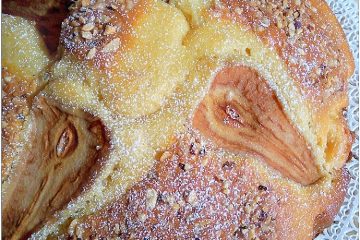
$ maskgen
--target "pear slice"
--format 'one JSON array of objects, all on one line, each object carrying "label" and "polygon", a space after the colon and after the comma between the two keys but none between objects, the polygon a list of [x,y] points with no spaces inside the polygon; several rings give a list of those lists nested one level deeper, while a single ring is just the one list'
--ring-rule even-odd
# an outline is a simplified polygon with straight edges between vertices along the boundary
[{"label": "pear slice", "polygon": [[2,200],[2,213],[3,237],[22,238],[32,231],[57,210],[61,208],[79,193],[88,181],[91,173],[104,150],[106,145],[103,128],[100,121],[83,112],[77,111],[67,112],[40,96],[35,102],[30,112],[29,129],[27,139],[20,154],[20,161],[14,164],[12,175],[3,183]]},{"label": "pear slice", "polygon": [[309,146],[296,127],[294,127],[284,112],[282,105],[275,93],[268,85],[266,81],[254,70],[248,67],[239,66],[225,68],[217,74],[209,92],[199,106],[194,116],[193,122],[194,126],[198,129],[206,136],[212,139],[220,146],[231,150],[248,154],[261,158],[270,166],[277,170],[285,176],[301,184],[306,185],[313,183],[321,177],[320,173],[314,157]]}]

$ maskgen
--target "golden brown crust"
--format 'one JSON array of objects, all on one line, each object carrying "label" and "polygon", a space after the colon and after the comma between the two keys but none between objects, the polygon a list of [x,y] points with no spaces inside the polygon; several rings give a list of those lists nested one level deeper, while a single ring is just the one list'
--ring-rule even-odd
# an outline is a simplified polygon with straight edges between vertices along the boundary
[{"label": "golden brown crust", "polygon": [[[343,113],[348,104],[348,80],[354,71],[354,60],[344,33],[336,17],[332,12],[326,1],[268,1],[264,2],[258,1],[242,1],[238,2],[230,1],[222,1],[221,5],[216,5],[210,12],[214,15],[219,14],[222,18],[239,23],[250,28],[266,45],[275,49],[281,59],[285,63],[293,81],[297,83],[301,90],[304,98],[309,100],[313,119],[312,123],[317,132],[318,144],[324,147],[326,162],[331,166],[326,169],[338,168],[344,165],[351,148],[352,140]],[[330,163],[337,154],[339,156],[337,161]]]},{"label": "golden brown crust", "polygon": [[245,1],[240,2],[230,1],[223,1],[221,5],[215,5],[212,11],[212,15],[218,13],[223,17],[249,27],[257,34],[265,44],[275,49],[282,60],[287,66],[294,80],[297,82],[304,92],[304,97],[309,98],[314,102],[314,109],[320,108],[339,94],[346,98],[347,85],[347,81],[354,71],[354,61],[344,33],[338,21],[325,1],[318,1],[314,0],[306,1]]},{"label": "golden brown crust", "polygon": [[[347,85],[347,80],[354,71],[354,61],[343,31],[335,16],[325,1],[263,1],[223,1],[210,7],[207,14],[201,13],[196,14],[210,15],[214,18],[221,18],[226,21],[238,23],[243,27],[247,27],[262,40],[264,44],[275,50],[280,58],[286,65],[294,81],[301,87],[304,97],[310,99],[313,103],[314,110],[326,107],[328,102],[338,97],[342,98],[346,97]],[[102,51],[107,44],[116,40],[113,46],[124,48],[132,48],[131,43],[135,37],[131,34],[131,30],[143,17],[152,1],[125,1],[125,4],[108,1],[96,4],[82,5],[80,0],[70,8],[74,11],[64,22],[62,30],[61,43],[65,50],[82,60],[93,59],[96,65],[104,67],[109,60],[116,51]],[[90,52],[93,48],[97,48],[95,52]],[[86,32],[92,33],[88,37]],[[251,55],[251,49],[248,50]]]},{"label": "golden brown crust", "polygon": [[[325,1],[226,1],[218,2],[212,6],[205,5],[203,12],[195,9],[202,8],[192,4],[193,9],[186,4],[187,1],[174,1],[179,2],[179,6],[186,13],[193,11],[192,15],[203,20],[199,21],[200,28],[208,22],[215,25],[222,20],[229,26],[237,24],[246,31],[244,35],[249,32],[255,34],[265,46],[273,49],[281,61],[275,64],[277,66],[285,62],[287,73],[291,78],[290,82],[296,84],[300,90],[301,98],[294,97],[299,103],[294,105],[308,105],[310,109],[303,111],[310,115],[303,125],[296,123],[300,128],[306,128],[306,124],[316,136],[307,138],[313,149],[318,148],[320,155],[325,155],[321,164],[328,171],[334,168],[339,169],[344,163],[350,150],[349,143],[350,135],[348,129],[344,124],[343,110],[347,105],[347,80],[354,70],[354,62],[344,34],[338,22]],[[237,37],[230,33],[234,29],[229,27],[226,31],[222,32],[224,40],[221,44],[228,44],[233,52],[242,51],[242,45],[231,46],[232,41],[236,42]],[[222,51],[231,56],[232,52],[226,53],[226,46],[224,49],[219,48],[212,51],[204,48],[203,52],[213,54],[212,58],[224,55]],[[254,44],[252,48],[247,47],[245,51],[248,56],[264,54]],[[203,41],[198,47],[207,46],[211,48],[214,40],[209,35],[207,41]],[[219,41],[223,40],[219,35],[215,37],[220,29],[213,28],[212,37]],[[276,62],[275,58],[270,60],[270,64]],[[264,69],[272,69],[271,64]],[[227,33],[231,36],[227,40]],[[288,83],[281,83],[282,87]],[[289,93],[294,90],[285,90]],[[300,118],[305,119],[302,115]]]},{"label": "golden brown crust", "polygon": [[324,201],[318,201],[318,205],[316,207],[320,206],[319,211],[314,219],[313,230],[313,237],[319,235],[324,229],[328,227],[332,224],[335,217],[338,213],[346,195],[346,190],[348,189],[348,185],[350,181],[350,175],[347,169],[343,168],[342,170],[336,173],[336,177],[332,180],[333,188],[333,192],[331,193],[331,197]]},{"label": "golden brown crust", "polygon": [[[192,28],[184,38],[184,45],[191,51],[198,50],[193,45],[199,40],[196,31],[202,31],[203,25],[215,25],[219,22],[232,27],[226,32],[223,25],[214,27],[211,31],[223,31],[224,38],[229,37],[228,42],[232,38],[226,34],[238,26],[251,36],[260,39],[265,48],[270,48],[274,53],[265,64],[269,66],[283,64],[286,68],[282,75],[289,74],[287,81],[295,89],[287,89],[284,82],[276,83],[277,87],[288,93],[290,99],[282,100],[283,108],[290,108],[286,114],[295,115],[290,118],[302,132],[315,154],[319,168],[322,173],[341,168],[349,152],[349,132],[344,122],[342,111],[347,105],[347,80],[353,71],[354,65],[343,31],[325,1],[265,1],[224,1],[206,6],[205,10],[192,13],[203,17],[203,21]],[[98,101],[117,114],[135,117],[154,112],[159,109],[174,89],[175,85],[174,80],[162,81],[158,84],[155,79],[172,79],[171,76],[162,74],[150,75],[146,78],[142,69],[151,67],[140,63],[155,60],[151,65],[156,67],[149,72],[161,72],[162,66],[156,66],[163,61],[159,58],[141,59],[149,53],[134,54],[135,43],[139,49],[145,47],[138,44],[140,30],[143,22],[148,17],[147,12],[155,10],[159,7],[151,1],[125,1],[125,3],[115,3],[108,1],[97,3],[90,2],[84,5],[79,1],[71,8],[73,12],[64,22],[62,30],[61,41],[64,56],[73,58],[90,68],[94,66],[103,70],[96,80],[88,80],[95,97],[81,107],[85,107]],[[175,59],[181,59],[177,65],[183,65],[179,79],[188,71],[186,61],[194,64],[205,56],[212,60],[218,57],[223,61],[231,60],[235,62],[239,59],[228,59],[230,53],[218,54],[218,49],[211,50],[211,44],[207,45],[212,36],[207,36],[199,47],[201,53],[175,55]],[[245,48],[248,58],[256,54],[257,49]],[[153,88],[155,93],[149,93],[142,90],[146,86]],[[69,96],[60,96],[66,102],[72,104]],[[138,106],[143,102],[149,103],[142,111]],[[55,86],[49,91],[62,91],[62,87]],[[235,51],[240,46],[229,44]],[[325,13],[326,18],[319,17],[320,12]],[[167,51],[166,56],[173,61],[170,57],[172,53]],[[59,78],[73,78],[73,76],[59,76]],[[106,80],[101,80],[102,74],[106,74]],[[262,61],[257,58],[265,56],[255,56],[256,61]],[[289,93],[295,90],[299,95]],[[170,65],[168,72],[175,67]],[[133,103],[128,103],[129,99],[133,99]],[[304,104],[304,109],[297,108]],[[305,112],[306,118],[300,112]],[[206,56],[208,51],[210,56]]]},{"label": "golden brown crust", "polygon": [[[133,118],[151,114],[160,109],[174,90],[178,83],[185,81],[185,76],[188,72],[187,67],[186,50],[181,41],[188,29],[188,23],[180,11],[160,1],[150,1],[146,0],[136,1],[129,0],[120,2],[112,1],[89,2],[83,5],[80,0],[70,7],[71,13],[63,22],[61,34],[61,52],[63,61],[67,60],[92,70],[89,75],[96,76],[95,79],[87,79],[90,86],[89,92],[94,94],[94,99],[89,103],[84,104],[86,108],[95,101],[102,103],[118,116],[122,115]],[[70,78],[75,78],[70,71],[68,76],[54,76],[58,83],[68,85],[66,81]],[[48,89],[51,94],[58,97],[59,87],[55,84]],[[72,104],[71,96],[59,96],[68,103]],[[144,89],[153,89],[148,92]],[[146,106],[142,107],[146,102]]]},{"label": "golden brown crust", "polygon": [[310,239],[330,224],[332,219],[337,212],[344,198],[349,177],[345,170],[337,172],[332,183],[320,183],[313,187],[304,187],[299,189],[295,184],[272,179],[269,170],[259,169],[253,160],[239,161],[238,157],[221,157],[221,153],[192,135],[186,135],[169,149],[160,155],[158,162],[145,178],[128,190],[126,194],[94,215],[75,220],[70,225],[70,236],[79,237],[83,239],[93,239],[105,237],[119,237],[123,239],[157,238],[166,239],[212,239],[216,238],[225,239],[253,239],[257,237],[261,239]]},{"label": "golden brown crust", "polygon": [[101,66],[103,68],[108,65],[113,61],[114,55],[119,54],[118,49],[128,47],[132,40],[131,29],[141,19],[143,14],[146,10],[145,6],[147,5],[146,1],[126,1],[125,3],[108,1],[102,1],[83,5],[81,1],[78,1],[69,7],[73,11],[65,20],[62,29],[60,41],[65,53],[70,53],[80,60],[91,60],[97,67]]},{"label": "golden brown crust", "polygon": [[[70,8],[70,15],[63,21],[60,39],[60,57],[51,70],[51,80],[44,92],[49,98],[55,97],[62,104],[84,109],[103,118],[112,135],[109,162],[100,172],[95,186],[91,186],[78,202],[72,202],[71,211],[66,208],[42,228],[40,223],[50,215],[30,211],[35,220],[22,223],[18,236],[40,229],[38,236],[46,236],[57,231],[61,223],[63,229],[56,235],[86,239],[100,237],[184,239],[190,238],[311,239],[331,223],[344,198],[349,177],[342,168],[351,149],[351,136],[341,111],[347,106],[347,80],[354,69],[354,63],[342,29],[325,1],[194,1],[178,0],[168,5],[160,1],[145,0],[133,1],[76,1]],[[234,131],[227,136],[235,139],[231,144],[223,143],[219,135],[223,134],[205,113],[212,111],[234,117],[234,111],[224,109],[224,96],[215,93],[217,84],[227,85],[230,79],[235,84],[223,88],[234,88],[240,100],[236,107],[249,107],[238,117],[250,117],[252,121],[238,122],[251,126],[243,131]],[[68,156],[66,150],[71,152],[76,144],[68,144],[75,136],[73,127],[68,127],[57,140],[55,159]],[[194,117],[193,126],[187,126],[188,133],[181,135],[167,151],[159,153],[159,160],[153,166],[153,152],[164,148],[176,134],[183,131],[188,120]],[[61,209],[80,185],[65,185],[65,195],[50,212]],[[224,77],[224,66],[242,65],[245,70],[236,75],[236,69]],[[43,17],[48,8],[45,3],[44,9],[30,8],[29,13]],[[237,82],[230,78],[248,74],[256,76],[244,83],[240,77]],[[92,156],[79,168],[85,173],[93,161]],[[19,214],[7,211],[7,219],[23,220]],[[8,237],[14,230],[14,222],[6,224]],[[279,143],[273,146],[265,141],[263,135],[277,135],[267,141]],[[269,121],[261,117],[270,109],[274,112]],[[244,144],[244,131],[254,136]],[[11,131],[5,136],[12,141],[16,141]],[[62,179],[54,176],[53,181],[59,183]],[[301,166],[295,172],[291,164]],[[147,176],[142,174],[152,167]],[[277,123],[281,130],[275,132]],[[204,94],[206,98],[198,105]],[[196,127],[201,133],[194,133]],[[95,203],[88,204],[89,199]]]}]

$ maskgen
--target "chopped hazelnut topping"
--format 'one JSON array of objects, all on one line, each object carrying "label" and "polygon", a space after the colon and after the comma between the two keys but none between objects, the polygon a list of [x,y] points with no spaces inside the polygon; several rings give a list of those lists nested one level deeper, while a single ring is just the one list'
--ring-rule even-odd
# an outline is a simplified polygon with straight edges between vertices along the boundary
[{"label": "chopped hazelnut topping", "polygon": [[164,161],[170,158],[172,155],[170,152],[167,151],[163,152],[163,153],[160,158],[160,161]]},{"label": "chopped hazelnut topping", "polygon": [[118,38],[116,38],[112,40],[106,45],[105,46],[102,51],[103,52],[107,53],[108,52],[115,52],[120,46],[120,39]]},{"label": "chopped hazelnut topping", "polygon": [[246,228],[242,228],[241,231],[243,234],[246,234],[250,231]]},{"label": "chopped hazelnut topping", "polygon": [[86,23],[86,19],[82,16],[81,17],[80,15],[79,20],[82,24],[85,24]]},{"label": "chopped hazelnut topping", "polygon": [[255,239],[256,235],[255,229],[253,227],[251,230],[250,228],[249,235],[250,240],[251,239]]},{"label": "chopped hazelnut topping", "polygon": [[93,37],[91,33],[86,31],[82,31],[81,34],[81,36],[85,39],[92,39],[92,37]]},{"label": "chopped hazelnut topping", "polygon": [[148,189],[146,193],[146,208],[151,211],[152,210],[155,208],[157,202],[158,192],[157,194],[156,190],[152,189]]},{"label": "chopped hazelnut topping", "polygon": [[261,32],[265,31],[265,28],[262,26],[258,26],[257,29],[260,33]]},{"label": "chopped hazelnut topping", "polygon": [[224,180],[222,186],[223,184],[223,193],[227,195],[230,194],[230,188],[229,190],[230,185],[230,182],[226,180]]},{"label": "chopped hazelnut topping", "polygon": [[338,66],[338,62],[337,59],[332,59],[327,62],[327,66],[331,68],[334,68]]},{"label": "chopped hazelnut topping", "polygon": [[78,224],[78,220],[77,219],[73,219],[75,220],[72,220],[68,228],[68,232],[70,236],[74,236],[75,232],[75,230]]},{"label": "chopped hazelnut topping", "polygon": [[134,3],[132,0],[128,0],[126,3],[127,3],[126,6],[127,11],[128,10],[132,10],[135,4]]},{"label": "chopped hazelnut topping", "polygon": [[189,171],[192,167],[193,166],[187,163],[184,164],[184,169],[185,171]]},{"label": "chopped hazelnut topping", "polygon": [[209,161],[208,158],[205,158],[201,160],[201,165],[204,167],[207,165]]},{"label": "chopped hazelnut topping", "polygon": [[91,49],[90,49],[86,56],[86,59],[93,59],[95,57],[96,53],[96,51],[97,51],[95,47]]},{"label": "chopped hazelnut topping", "polygon": [[102,15],[101,18],[101,22],[104,23],[108,23],[110,21],[110,17],[106,15]]},{"label": "chopped hazelnut topping", "polygon": [[90,30],[94,29],[95,26],[94,23],[90,22],[91,23],[88,23],[82,26],[82,31],[92,31]]},{"label": "chopped hazelnut topping", "polygon": [[197,202],[198,199],[195,191],[193,189],[191,192],[190,190],[189,196],[188,194],[187,201],[188,203],[194,206]]},{"label": "chopped hazelnut topping", "polygon": [[170,205],[171,206],[173,206],[175,203],[175,197],[171,195],[167,195],[166,197],[165,195],[164,201]]},{"label": "chopped hazelnut topping", "polygon": [[93,30],[93,36],[96,36],[98,33],[98,28],[96,26]]},{"label": "chopped hazelnut topping", "polygon": [[295,19],[299,18],[300,16],[300,11],[294,11],[293,15]]},{"label": "chopped hazelnut topping", "polygon": [[261,21],[261,26],[265,27],[266,28],[270,26],[270,20],[267,18],[263,18]]},{"label": "chopped hazelnut topping", "polygon": [[243,9],[239,7],[236,7],[235,9],[235,13],[238,13],[236,14],[241,15],[243,13]]},{"label": "chopped hazelnut topping", "polygon": [[78,223],[79,223],[77,219],[75,219],[70,223],[69,230],[69,235],[72,236],[73,236],[77,238],[82,238],[83,230],[79,225]]},{"label": "chopped hazelnut topping", "polygon": [[283,22],[281,18],[277,18],[277,22],[276,23],[277,27],[281,29],[282,27],[283,29]]},{"label": "chopped hazelnut topping", "polygon": [[106,6],[105,7],[105,3],[101,1],[97,1],[97,2],[93,7],[94,9],[103,10],[104,10]]},{"label": "chopped hazelnut topping", "polygon": [[120,234],[120,225],[116,223],[114,226],[114,230],[113,228],[115,234],[118,234],[116,235]]},{"label": "chopped hazelnut topping", "polygon": [[289,30],[289,36],[292,37],[295,35],[295,26],[293,22],[290,22],[288,26]]},{"label": "chopped hazelnut topping", "polygon": [[223,185],[224,188],[229,188],[230,186],[230,182],[228,180],[224,180]]},{"label": "chopped hazelnut topping", "polygon": [[172,208],[176,211],[178,211],[180,209],[180,205],[178,203],[174,203],[176,204],[172,205]]},{"label": "chopped hazelnut topping", "polygon": [[116,5],[112,3],[111,5],[110,3],[110,7],[112,10],[116,10],[117,8],[117,6]]},{"label": "chopped hazelnut topping", "polygon": [[138,220],[143,223],[144,222],[145,222],[147,218],[146,214],[142,213],[140,213],[138,217]]},{"label": "chopped hazelnut topping", "polygon": [[298,52],[299,54],[303,56],[306,54],[304,50],[300,48],[299,47]]},{"label": "chopped hazelnut topping", "polygon": [[116,28],[110,25],[107,25],[104,32],[105,35],[110,35],[116,33]]},{"label": "chopped hazelnut topping", "polygon": [[230,190],[228,188],[224,188],[223,191],[224,194],[226,195],[230,194]]},{"label": "chopped hazelnut topping", "polygon": [[6,83],[7,83],[11,82],[12,78],[8,76],[7,76],[3,78]]},{"label": "chopped hazelnut topping", "polygon": [[251,212],[251,208],[250,204],[246,204],[244,209],[246,214],[249,214]]}]

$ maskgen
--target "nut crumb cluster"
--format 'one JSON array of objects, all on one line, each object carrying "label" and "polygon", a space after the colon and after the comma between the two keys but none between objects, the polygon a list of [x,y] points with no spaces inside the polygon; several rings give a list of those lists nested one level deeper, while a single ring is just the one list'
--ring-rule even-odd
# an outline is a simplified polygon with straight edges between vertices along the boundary
[{"label": "nut crumb cluster", "polygon": [[73,51],[78,51],[85,54],[85,59],[90,60],[95,58],[99,54],[108,54],[115,53],[120,48],[121,42],[117,34],[123,30],[127,13],[133,9],[137,1],[130,0],[114,1],[78,0],[72,4],[69,8],[71,12],[70,16],[63,21],[62,26],[62,42],[66,49]]},{"label": "nut crumb cluster", "polygon": [[[239,21],[243,24],[250,26],[253,31],[257,32],[261,39],[269,44],[276,49],[281,58],[290,66],[289,71],[297,77],[297,80],[306,91],[312,91],[313,98],[319,101],[323,101],[337,92],[345,90],[341,86],[341,76],[346,73],[341,72],[343,63],[341,61],[344,57],[340,49],[336,49],[337,44],[332,44],[331,33],[333,30],[331,25],[321,21],[319,10],[308,0],[288,0],[274,1],[256,0],[254,1],[247,0],[239,2],[215,1],[215,13],[219,13],[233,21]],[[323,96],[319,95],[325,90],[326,94]],[[269,38],[274,39],[269,42]]]},{"label": "nut crumb cluster", "polygon": [[[255,152],[233,147],[235,140],[228,135],[232,146],[222,148],[214,145],[200,136],[194,121],[190,124],[180,117],[193,118],[193,111],[181,111],[189,100],[194,108],[207,105],[194,104],[195,97],[180,92],[185,89],[202,94],[190,81],[199,82],[206,78],[211,89],[215,85],[204,72],[224,64],[232,64],[232,53],[245,67],[252,60],[257,66],[247,66],[261,72],[257,67],[284,66],[279,72],[282,76],[290,75],[286,81],[275,83],[284,86],[299,83],[301,95],[293,97],[297,102],[301,98],[314,97],[321,102],[338,92],[346,94],[344,54],[340,50],[340,40],[332,35],[332,26],[318,18],[321,7],[307,0],[270,0],[216,1],[204,12],[209,18],[201,19],[212,24],[214,19],[222,23],[209,26],[196,26],[200,21],[188,21],[191,14],[172,1],[156,2],[149,8],[146,1],[117,0],[77,0],[69,7],[70,15],[63,21],[60,39],[60,50],[62,54],[51,70],[51,80],[44,91],[46,96],[51,91],[67,104],[82,108],[102,119],[110,128],[112,156],[106,159],[104,176],[92,178],[101,183],[93,185],[98,195],[84,195],[72,202],[65,201],[59,211],[52,229],[57,229],[61,224],[60,237],[78,239],[165,239],[276,239],[285,227],[296,228],[299,219],[304,219],[311,224],[319,225],[320,231],[326,226],[324,218],[331,218],[346,190],[346,177],[334,174],[331,184],[324,187],[323,178],[315,183],[320,185],[310,189],[281,175],[272,165],[265,162],[265,151]],[[3,97],[3,124],[14,132],[31,118],[26,94],[10,95]],[[241,128],[246,122],[243,111],[232,104],[225,102],[220,108],[225,117],[220,119],[228,127]],[[74,129],[69,128],[61,134],[55,149],[56,156],[61,158],[72,151],[72,139],[76,138]],[[131,111],[148,109],[146,105],[165,90],[169,92],[154,109],[133,116],[113,111],[116,106],[124,106],[128,101]],[[243,45],[234,43],[229,57],[217,56],[227,51],[226,44],[240,35],[252,39]],[[226,101],[236,100],[234,94],[241,96],[247,94],[257,97],[257,92],[252,89],[243,94],[233,91],[238,85],[233,85],[231,90],[224,94]],[[171,145],[166,131],[170,128],[165,122],[169,122],[187,128],[186,134],[174,135],[185,130],[171,130]],[[94,89],[94,108],[99,107],[99,112],[87,107],[87,94]],[[15,77],[3,73],[4,89],[15,83]],[[258,45],[271,49],[259,58],[256,51]],[[180,114],[162,118],[165,108]],[[305,224],[301,230],[309,236],[319,230],[307,229]],[[221,32],[228,23],[236,35],[229,35],[231,31]],[[167,27],[159,27],[159,19],[171,22]],[[107,150],[108,146],[95,143],[96,150]],[[135,38],[150,40],[137,44],[130,45]],[[200,121],[208,128],[214,127],[215,122]],[[222,36],[226,41],[219,47],[212,40],[221,41]],[[264,63],[262,59],[268,53],[275,53]],[[248,132],[251,137],[248,144],[257,144],[253,135]],[[125,137],[113,133],[121,132],[123,127],[126,132]],[[148,9],[156,11],[158,7],[160,14],[149,14]],[[213,96],[215,104],[220,105],[220,98]],[[75,69],[66,69],[67,64],[80,67]],[[166,81],[177,84],[166,86],[160,85]],[[200,87],[204,93],[209,91],[207,85]],[[272,107],[262,107],[271,110],[272,116],[277,114]],[[272,121],[284,129],[285,125],[278,121]],[[48,234],[47,224],[40,234]],[[286,139],[291,140],[291,135],[287,129]],[[125,95],[135,89],[135,95]],[[146,30],[141,29],[143,22],[147,26]],[[309,101],[313,106],[318,107],[315,101]],[[284,155],[286,151],[283,147],[279,152]],[[184,79],[183,83],[177,83],[176,79]],[[137,21],[146,16],[148,21]],[[338,124],[345,131],[349,130],[345,126]],[[161,126],[155,128],[152,120]],[[235,77],[229,75],[230,81],[234,81]],[[155,33],[148,38],[147,32]],[[263,92],[258,98],[265,99]],[[134,99],[142,94],[145,98]],[[121,145],[129,139],[130,144]],[[176,16],[178,21],[169,21]],[[136,52],[140,49],[139,54],[125,54]],[[283,100],[275,102],[280,106]],[[303,157],[305,151],[299,150]],[[290,88],[288,94],[294,94]],[[111,61],[112,67],[106,64]],[[310,211],[304,214],[301,210]],[[261,115],[267,117],[262,110]],[[155,91],[153,95],[146,94]]]},{"label": "nut crumb cluster", "polygon": [[[274,223],[279,202],[279,198],[274,194],[269,186],[246,179],[239,165],[231,160],[219,161],[219,155],[211,146],[190,134],[184,134],[179,142],[162,154],[152,171],[142,181],[138,183],[123,196],[121,201],[104,209],[101,214],[81,221],[74,220],[70,228],[69,234],[78,238],[84,239],[91,238],[100,239],[104,236],[110,236],[120,239],[149,239],[167,237],[172,237],[198,239],[214,238],[239,239],[265,239],[274,236]],[[201,160],[206,158],[209,160],[205,164]],[[218,215],[214,211],[224,213]]]}]

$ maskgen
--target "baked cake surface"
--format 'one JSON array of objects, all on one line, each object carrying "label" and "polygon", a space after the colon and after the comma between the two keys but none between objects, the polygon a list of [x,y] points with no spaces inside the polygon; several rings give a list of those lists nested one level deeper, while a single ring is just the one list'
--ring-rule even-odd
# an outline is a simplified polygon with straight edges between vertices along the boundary
[{"label": "baked cake surface", "polygon": [[[94,239],[99,238],[142,239],[311,239],[331,223],[344,198],[349,178],[343,167],[350,153],[352,137],[343,115],[343,109],[347,107],[347,82],[354,69],[354,63],[342,29],[325,1],[306,0],[282,1],[161,1],[149,0],[125,1],[77,1],[70,6],[67,16],[61,11],[46,25],[45,19],[51,19],[51,9],[64,9],[64,1],[37,3],[10,1],[4,4],[6,11],[19,17],[2,14],[3,84],[3,135],[2,162],[3,230],[5,238],[67,238]],[[60,34],[58,51],[49,44]],[[61,33],[45,31],[61,24]],[[44,41],[39,29],[48,34]]]}]

